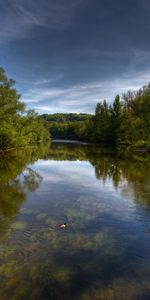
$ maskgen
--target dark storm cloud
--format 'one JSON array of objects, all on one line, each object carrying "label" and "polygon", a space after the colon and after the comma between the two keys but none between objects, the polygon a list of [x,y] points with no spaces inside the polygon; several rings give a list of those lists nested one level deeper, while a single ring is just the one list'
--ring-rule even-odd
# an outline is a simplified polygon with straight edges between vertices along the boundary
[{"label": "dark storm cloud", "polygon": [[146,0],[57,0],[10,0],[0,0],[0,49],[1,65],[3,65],[12,77],[16,78],[19,88],[22,92],[24,101],[31,107],[34,107],[41,112],[48,111],[93,111],[95,104],[98,100],[106,98],[111,101],[116,93],[121,93],[130,88],[137,88],[149,81],[150,75],[150,42],[149,38],[150,28],[150,2]]}]

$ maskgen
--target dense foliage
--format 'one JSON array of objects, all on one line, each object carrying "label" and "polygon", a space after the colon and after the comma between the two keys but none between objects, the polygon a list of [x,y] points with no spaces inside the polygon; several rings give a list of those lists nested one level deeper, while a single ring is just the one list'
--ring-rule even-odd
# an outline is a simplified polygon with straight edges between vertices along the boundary
[{"label": "dense foliage", "polygon": [[93,115],[80,113],[81,114],[71,113],[59,113],[55,114],[45,114],[41,116],[41,118],[47,121],[48,127],[51,134],[54,138],[70,139],[74,139],[85,140],[89,138],[86,135],[86,131],[88,135],[88,133],[87,128],[90,120],[92,120],[92,116]]},{"label": "dense foliage", "polygon": [[105,100],[103,103],[98,103],[96,107],[96,112],[93,120],[94,128],[94,134],[95,132],[94,140],[102,143],[109,144],[122,147],[123,146],[134,148],[150,149],[150,83],[136,92],[130,91],[122,96],[122,101],[119,96],[116,96],[113,105],[108,105]]},{"label": "dense foliage", "polygon": [[39,142],[42,142],[49,139],[49,134],[46,128],[45,128],[43,120],[32,110],[26,111],[24,103],[20,101],[20,96],[14,86],[15,84],[14,80],[10,79],[7,77],[3,68],[0,68],[0,151],[10,148],[22,146],[31,144],[35,144]]},{"label": "dense foliage", "polygon": [[48,120],[46,121],[61,123],[66,123],[76,121],[85,121],[93,116],[89,115],[91,114],[79,113],[80,114],[74,113],[57,113],[53,114],[44,114],[41,116],[42,118]]},{"label": "dense foliage", "polygon": [[123,95],[122,100],[118,94],[111,106],[105,101],[97,103],[95,115],[78,114],[66,114],[44,115],[42,116],[48,123],[49,130],[54,138],[64,138],[75,139],[102,144],[122,147],[150,149],[150,83],[136,92],[130,91]]}]

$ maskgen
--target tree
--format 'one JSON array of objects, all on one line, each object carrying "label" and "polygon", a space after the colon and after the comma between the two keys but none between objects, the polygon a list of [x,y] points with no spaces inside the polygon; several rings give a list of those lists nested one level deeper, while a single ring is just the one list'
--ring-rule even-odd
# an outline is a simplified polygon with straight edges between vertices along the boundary
[{"label": "tree", "polygon": [[110,134],[108,133],[110,133],[109,128],[110,130],[111,111],[110,108],[107,103],[105,99],[103,102],[104,103],[97,103],[96,109],[95,112],[95,116],[94,120],[95,126],[95,136],[96,142],[99,142],[106,143],[106,144],[110,142],[110,137],[109,139]]},{"label": "tree", "polygon": [[[3,68],[0,68],[0,147],[1,151],[10,148],[37,142],[41,140],[47,139],[49,138],[49,134],[47,130],[44,125],[44,122],[40,119],[39,119],[37,114],[33,111],[25,111],[25,104],[20,101],[21,96],[20,95],[15,88],[15,81],[8,78]],[[30,135],[26,133],[30,130]]]},{"label": "tree", "polygon": [[121,100],[119,95],[117,95],[114,100],[113,105],[111,109],[111,134],[112,144],[116,145],[118,142],[122,134],[122,126],[124,118],[124,106]]}]

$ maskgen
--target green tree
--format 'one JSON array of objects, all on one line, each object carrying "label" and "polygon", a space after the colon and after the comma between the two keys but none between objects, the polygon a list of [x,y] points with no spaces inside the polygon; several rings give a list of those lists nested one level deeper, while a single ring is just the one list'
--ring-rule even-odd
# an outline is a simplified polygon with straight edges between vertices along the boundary
[{"label": "green tree", "polygon": [[110,141],[110,133],[109,128],[110,130],[111,111],[110,108],[107,103],[105,99],[103,102],[104,103],[97,103],[96,109],[95,112],[95,116],[94,120],[95,126],[95,138],[97,142],[105,143],[109,143]]},{"label": "green tree", "polygon": [[0,151],[5,150],[9,148],[16,147],[23,145],[27,145],[27,144],[39,142],[49,138],[49,134],[47,129],[45,128],[44,123],[38,116],[34,111],[25,111],[25,104],[20,101],[21,96],[20,95],[15,88],[15,81],[8,78],[3,68],[0,68]]},{"label": "green tree", "polygon": [[121,139],[122,141],[121,135],[122,137],[122,126],[124,119],[124,106],[121,100],[119,95],[118,94],[115,98],[111,111],[111,129],[110,127],[111,133],[111,138],[112,144],[116,145],[120,140]]}]

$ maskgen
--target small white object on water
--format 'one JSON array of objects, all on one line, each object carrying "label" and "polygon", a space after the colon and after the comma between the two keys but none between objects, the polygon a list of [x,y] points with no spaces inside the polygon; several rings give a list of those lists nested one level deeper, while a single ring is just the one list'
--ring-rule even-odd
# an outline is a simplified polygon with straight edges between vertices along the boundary
[{"label": "small white object on water", "polygon": [[66,229],[67,225],[68,224],[64,223],[60,225],[60,228],[64,229],[65,227]]}]

